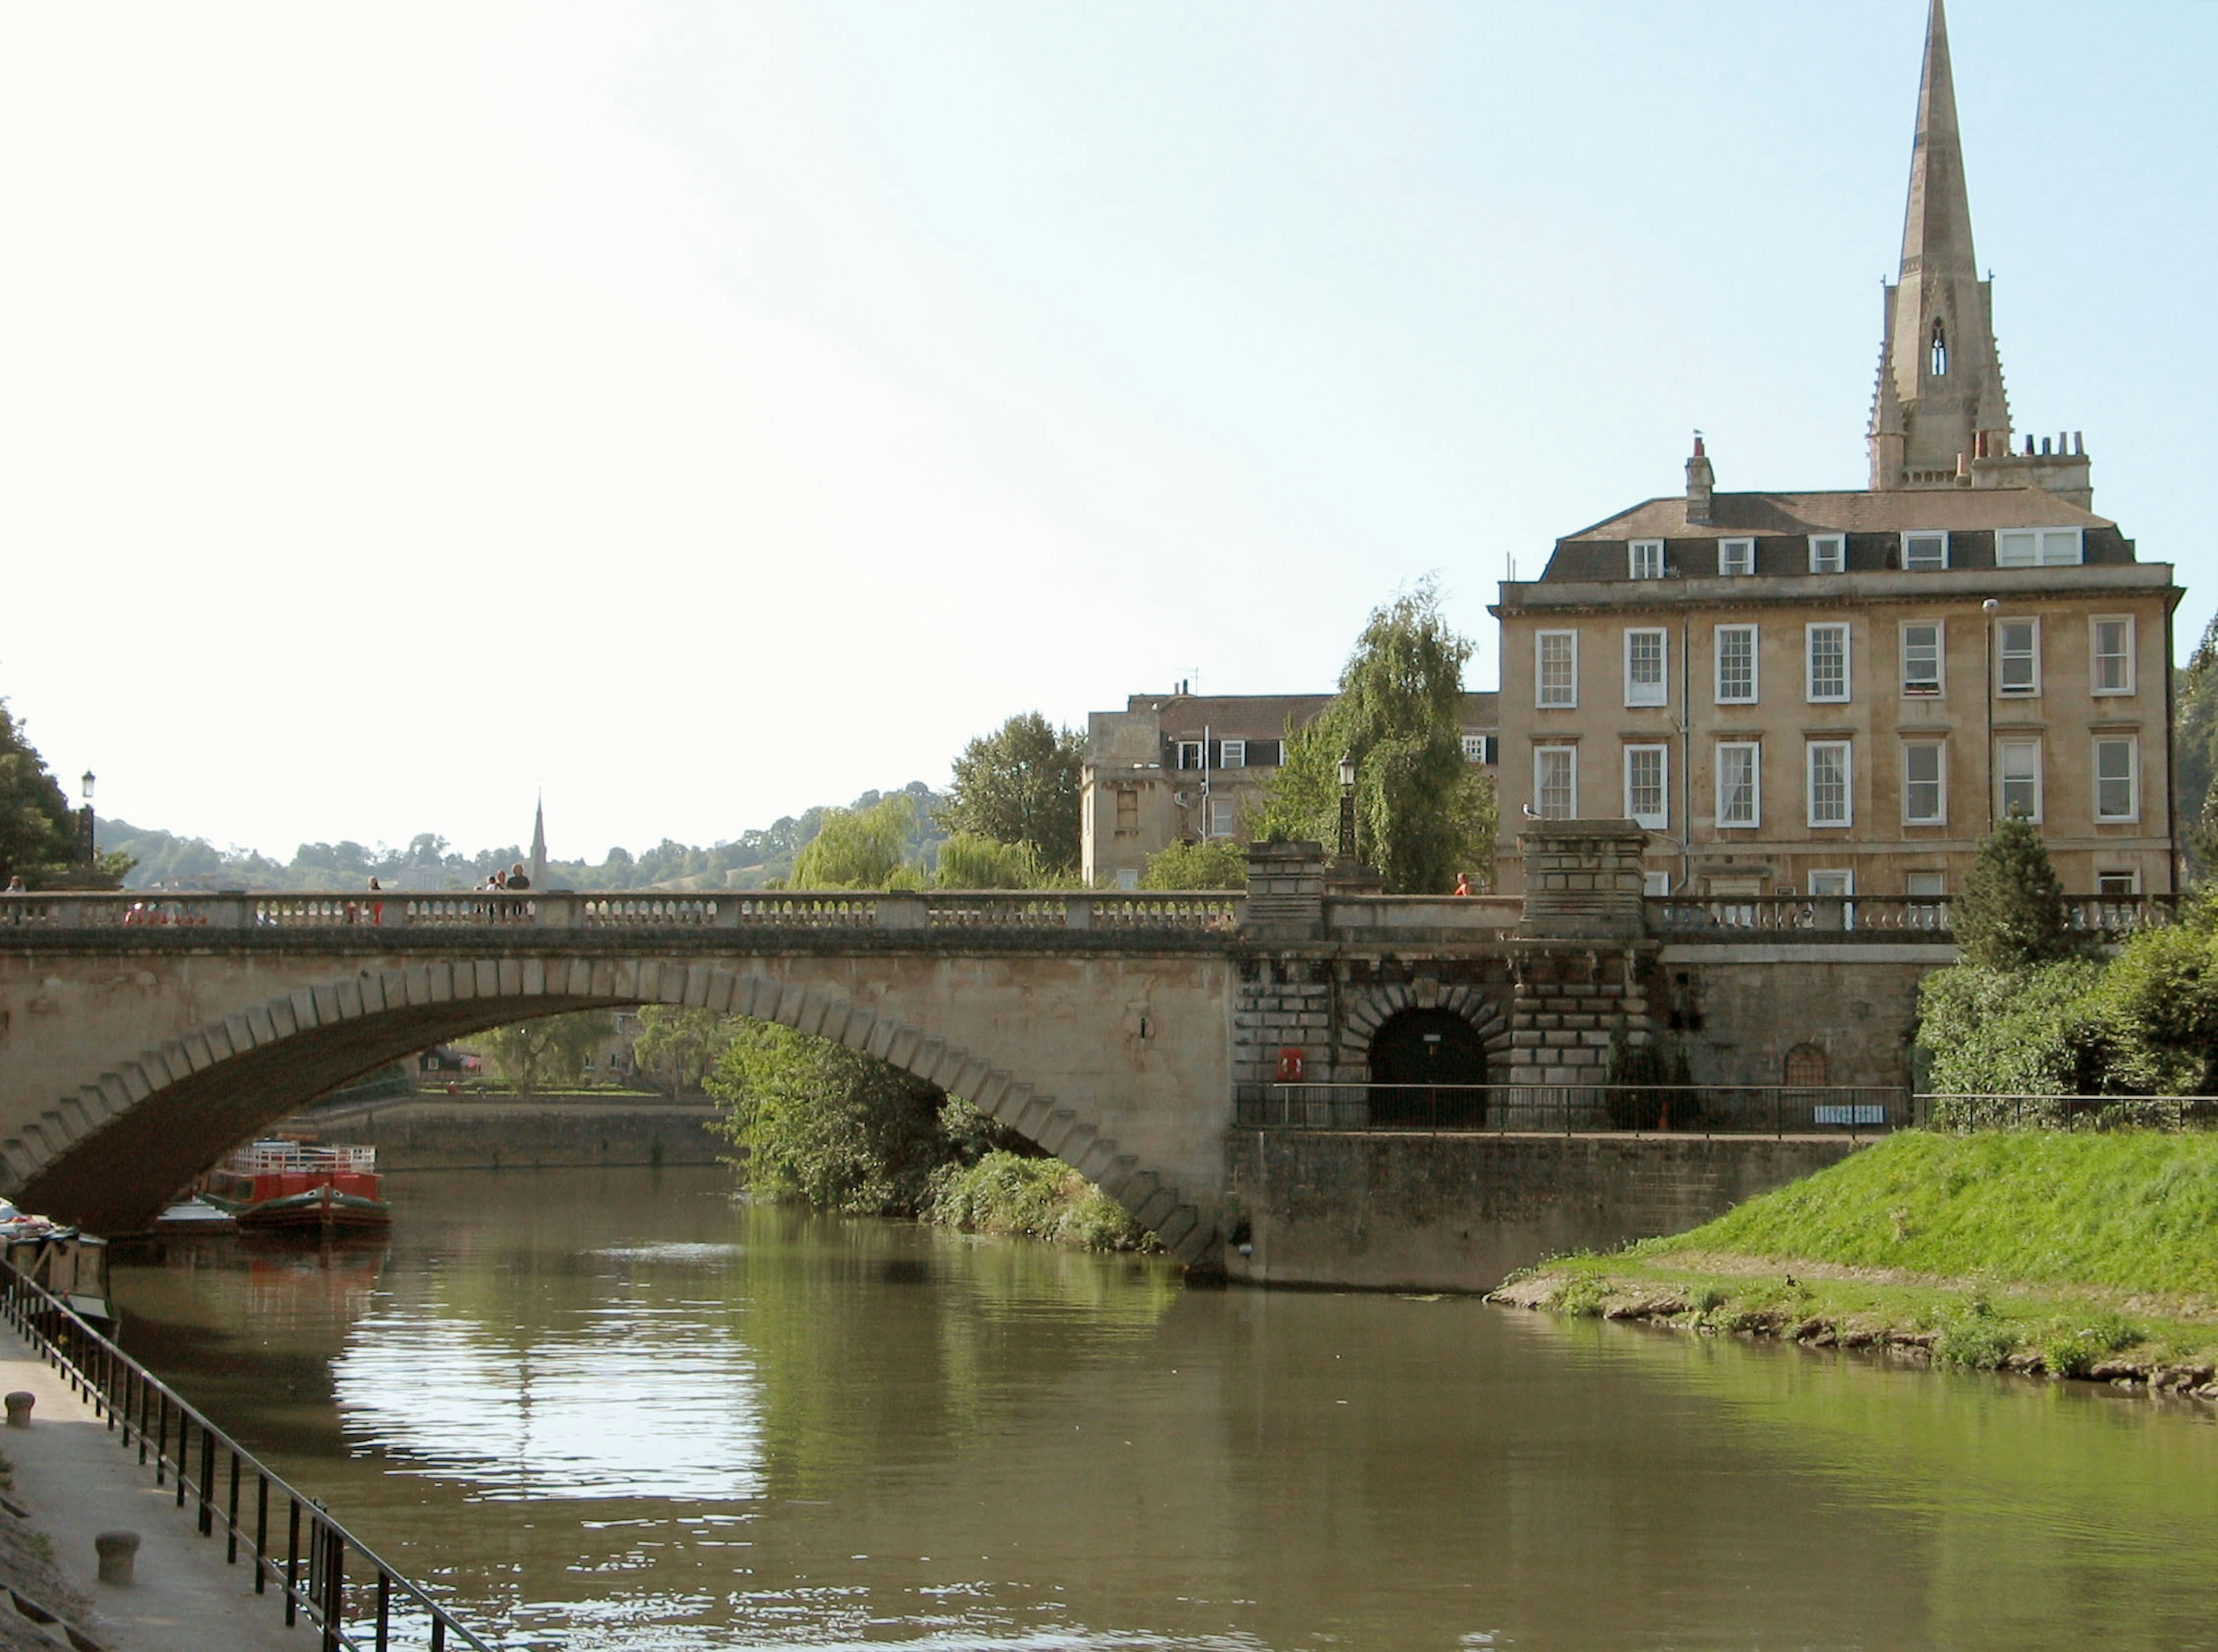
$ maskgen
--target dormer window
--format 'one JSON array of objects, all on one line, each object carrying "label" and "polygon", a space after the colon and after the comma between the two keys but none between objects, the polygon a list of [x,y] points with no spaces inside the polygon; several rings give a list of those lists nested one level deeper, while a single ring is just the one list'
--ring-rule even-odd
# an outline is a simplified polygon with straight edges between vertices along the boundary
[{"label": "dormer window", "polygon": [[1719,573],[1720,577],[1738,577],[1752,575],[1755,571],[1755,541],[1751,538],[1722,539],[1719,541]]},{"label": "dormer window", "polygon": [[1943,324],[1936,318],[1932,327],[1930,345],[1929,366],[1930,374],[1934,377],[1946,376],[1948,371],[1948,355]]},{"label": "dormer window", "polygon": [[1996,565],[1999,567],[2027,567],[2042,566],[2079,566],[2084,562],[2084,537],[2080,528],[2000,530],[1996,535]]},{"label": "dormer window", "polygon": [[1810,572],[1819,574],[1842,572],[1845,571],[1845,537],[1838,535],[1814,535],[1808,537]]},{"label": "dormer window", "polygon": [[1902,566],[1906,570],[1945,570],[1948,566],[1948,535],[1944,532],[1906,532],[1902,536]]},{"label": "dormer window", "polygon": [[1629,542],[1629,577],[1634,580],[1659,579],[1664,577],[1664,542],[1660,540],[1636,540]]}]

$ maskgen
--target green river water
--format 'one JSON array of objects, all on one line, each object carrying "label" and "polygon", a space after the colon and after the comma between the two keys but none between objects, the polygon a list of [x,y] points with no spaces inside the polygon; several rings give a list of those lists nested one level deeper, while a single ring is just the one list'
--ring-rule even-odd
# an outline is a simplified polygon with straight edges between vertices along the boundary
[{"label": "green river water", "polygon": [[396,1175],[391,1244],[369,1251],[248,1253],[232,1241],[178,1243],[115,1271],[127,1346],[497,1643],[512,1648],[927,1647],[939,1649],[2218,1647],[2218,1427],[2209,1414],[2083,1387],[1893,1369],[1859,1359],[1500,1310],[1468,1299],[1186,1290],[1168,1265],[737,1204],[726,1172],[671,1169]]}]

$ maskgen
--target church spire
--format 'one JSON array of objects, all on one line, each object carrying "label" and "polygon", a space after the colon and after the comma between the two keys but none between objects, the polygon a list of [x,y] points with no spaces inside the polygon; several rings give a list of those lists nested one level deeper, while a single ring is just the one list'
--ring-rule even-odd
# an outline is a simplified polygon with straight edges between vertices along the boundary
[{"label": "church spire", "polygon": [[1886,288],[1883,352],[1869,432],[1872,489],[1955,486],[1973,461],[2007,452],[2011,425],[1992,325],[1991,284],[1979,279],[1942,0],[1930,0],[1899,278]]},{"label": "church spire", "polygon": [[547,851],[544,830],[542,791],[536,803],[534,832],[531,847],[530,875],[534,888],[543,889],[546,886],[547,873]]}]

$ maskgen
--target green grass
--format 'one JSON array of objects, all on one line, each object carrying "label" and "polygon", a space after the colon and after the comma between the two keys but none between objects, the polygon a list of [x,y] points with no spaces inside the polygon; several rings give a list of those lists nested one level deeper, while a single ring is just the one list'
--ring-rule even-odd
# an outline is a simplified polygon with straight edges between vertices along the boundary
[{"label": "green grass", "polygon": [[1505,1283],[1502,1299],[1576,1315],[1644,1319],[1699,1331],[1754,1333],[1833,1346],[1901,1346],[1946,1364],[2075,1376],[2134,1375],[2159,1386],[2218,1391],[2218,1135],[1986,1133],[1960,1136],[1912,1131],[1859,1152],[1834,1167],[1746,1203],[1702,1227],[1608,1255],[1584,1254],[1552,1262]]},{"label": "green grass", "polygon": [[1984,1132],[1959,1136],[1919,1131],[1899,1134],[1802,1181],[1745,1203],[1701,1228],[1637,1247],[1633,1254],[1658,1259],[1689,1251],[1806,1260],[2016,1283],[2079,1285],[2218,1301],[2218,1134]]}]

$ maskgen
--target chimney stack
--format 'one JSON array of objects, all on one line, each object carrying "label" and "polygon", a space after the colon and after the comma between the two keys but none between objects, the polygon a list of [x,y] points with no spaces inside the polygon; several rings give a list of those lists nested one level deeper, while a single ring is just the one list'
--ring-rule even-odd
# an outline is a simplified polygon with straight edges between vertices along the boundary
[{"label": "chimney stack", "polygon": [[1713,470],[1706,455],[1704,441],[1699,430],[1694,436],[1693,455],[1687,462],[1687,495],[1686,520],[1691,525],[1710,525],[1713,521]]}]

